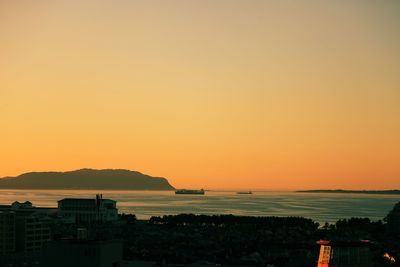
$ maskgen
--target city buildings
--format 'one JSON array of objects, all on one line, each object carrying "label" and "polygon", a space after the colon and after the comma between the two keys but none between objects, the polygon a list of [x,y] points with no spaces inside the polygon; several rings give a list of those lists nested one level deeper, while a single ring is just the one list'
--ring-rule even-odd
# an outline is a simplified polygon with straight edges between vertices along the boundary
[{"label": "city buildings", "polygon": [[45,242],[49,241],[51,237],[50,233],[49,218],[49,211],[55,209],[41,208],[36,208],[28,201],[22,203],[18,202],[15,202],[10,205],[0,205],[0,266],[14,267],[21,266],[39,266],[38,258],[42,247]]},{"label": "city buildings", "polygon": [[320,251],[319,256],[318,263],[317,267],[368,267],[372,266],[371,260],[370,245],[369,241],[345,242],[337,242],[322,240],[317,242],[320,246]]},{"label": "city buildings", "polygon": [[58,215],[69,218],[73,218],[76,223],[86,223],[103,222],[116,221],[118,218],[118,211],[116,207],[116,201],[108,199],[103,199],[101,195],[96,195],[95,199],[70,198],[66,198],[58,201]]},{"label": "city buildings", "polygon": [[[58,208],[34,207],[30,201],[20,202],[16,201],[9,205],[0,205],[0,266],[76,266],[113,266],[122,262],[122,241],[108,240],[88,239],[88,231],[84,228],[77,228],[76,238],[72,237],[67,240],[53,240],[52,230],[57,229],[55,235],[59,236],[61,231],[64,235],[69,237],[69,230],[74,228],[81,223],[86,223],[90,227],[91,223],[114,221],[118,220],[118,211],[116,207],[116,201],[108,199],[103,199],[101,195],[97,195],[95,199],[63,199],[58,202]],[[42,264],[42,254],[46,260],[45,265]]]},{"label": "city buildings", "polygon": [[51,239],[50,232],[50,228],[46,219],[47,213],[49,209],[44,209],[33,207],[31,202],[27,201],[23,203],[17,202],[17,201],[8,206],[4,205],[0,207],[0,255],[2,250],[7,254],[14,252],[34,252],[40,250],[44,242],[46,242]]}]

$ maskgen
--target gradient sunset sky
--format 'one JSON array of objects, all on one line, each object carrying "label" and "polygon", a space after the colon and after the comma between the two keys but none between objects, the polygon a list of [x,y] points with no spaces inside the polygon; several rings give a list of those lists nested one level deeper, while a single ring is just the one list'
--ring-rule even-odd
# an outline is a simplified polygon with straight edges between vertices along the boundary
[{"label": "gradient sunset sky", "polygon": [[400,188],[400,1],[291,1],[241,0],[77,1],[40,1],[0,1],[0,176],[16,175],[29,171],[62,171],[83,168],[125,168],[167,178],[175,187],[204,188],[295,189],[328,188],[361,189],[387,189]]}]

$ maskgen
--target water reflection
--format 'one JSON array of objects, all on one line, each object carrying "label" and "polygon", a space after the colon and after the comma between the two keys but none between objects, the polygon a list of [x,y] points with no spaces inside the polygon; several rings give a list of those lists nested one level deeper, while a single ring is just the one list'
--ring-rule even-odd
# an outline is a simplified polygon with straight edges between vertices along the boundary
[{"label": "water reflection", "polygon": [[[183,213],[212,214],[227,214],[257,216],[303,216],[321,222],[333,222],[341,218],[360,217],[368,217],[373,220],[382,219],[400,198],[394,195],[339,194],[306,193],[286,192],[256,192],[252,195],[239,195],[234,192],[220,191],[210,191],[203,195],[176,195],[171,191],[102,191],[103,197],[117,200],[120,212],[133,213],[140,219],[146,219],[154,215],[176,214]],[[99,191],[87,190],[0,190],[0,204],[9,204],[14,201],[31,201],[35,206],[53,207],[57,206],[57,200],[68,197],[93,197]]]}]

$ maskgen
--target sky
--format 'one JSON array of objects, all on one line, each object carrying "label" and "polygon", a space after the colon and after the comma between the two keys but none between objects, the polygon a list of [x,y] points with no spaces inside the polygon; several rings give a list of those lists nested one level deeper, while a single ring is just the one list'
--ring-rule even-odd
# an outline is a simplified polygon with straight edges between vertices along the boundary
[{"label": "sky", "polygon": [[295,189],[392,189],[400,186],[400,1],[323,1],[210,0],[76,1],[3,1],[0,5],[0,177],[20,174],[29,171],[63,171],[84,168],[122,168],[140,171],[149,175],[166,177],[174,187],[198,188]]}]

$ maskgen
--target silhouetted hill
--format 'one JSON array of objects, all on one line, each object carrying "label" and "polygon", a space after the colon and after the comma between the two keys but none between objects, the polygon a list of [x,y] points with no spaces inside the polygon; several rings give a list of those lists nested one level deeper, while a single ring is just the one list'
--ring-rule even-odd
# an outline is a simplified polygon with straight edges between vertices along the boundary
[{"label": "silhouetted hill", "polygon": [[153,177],[134,171],[119,169],[106,169],[102,170],[88,169],[81,169],[79,170],[64,172],[33,172],[27,173],[14,177],[7,177],[0,179],[0,189],[76,189],[129,190],[174,190],[174,187],[170,185],[167,179],[159,177]]}]

